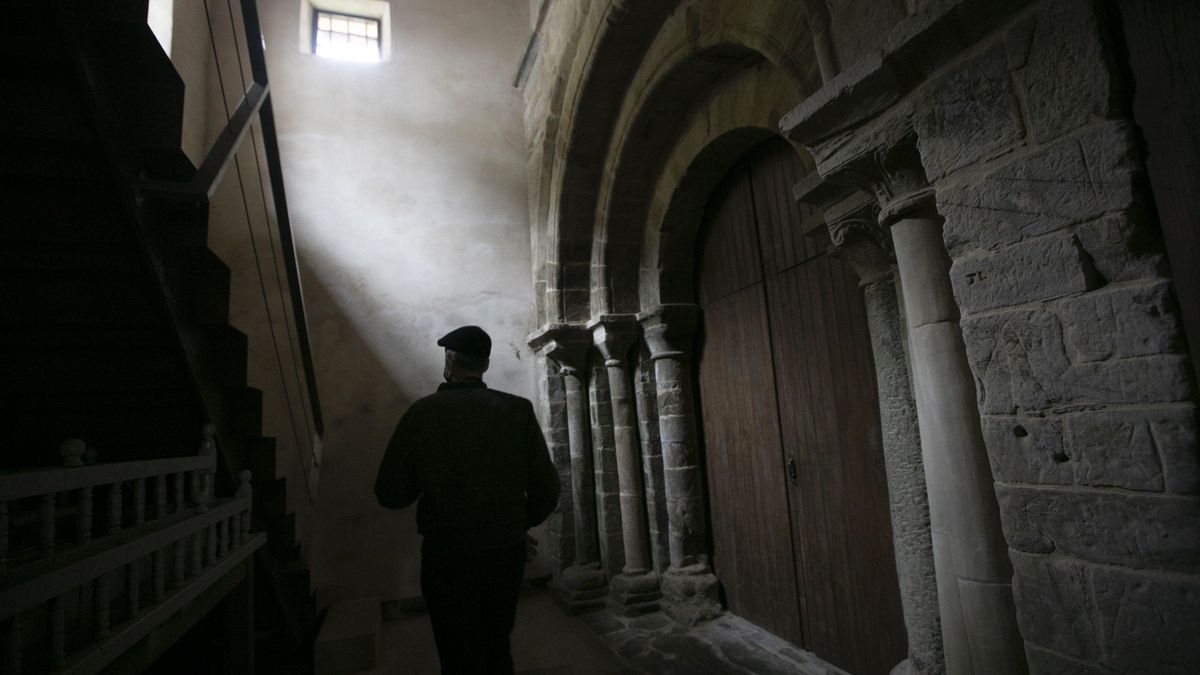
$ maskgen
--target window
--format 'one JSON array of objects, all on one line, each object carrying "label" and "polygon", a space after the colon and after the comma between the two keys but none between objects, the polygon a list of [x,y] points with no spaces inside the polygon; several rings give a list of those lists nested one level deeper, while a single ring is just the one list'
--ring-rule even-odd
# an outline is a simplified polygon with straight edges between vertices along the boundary
[{"label": "window", "polygon": [[375,18],[315,9],[312,20],[312,53],[322,57],[362,62],[378,62],[382,60],[381,23],[380,18]]}]

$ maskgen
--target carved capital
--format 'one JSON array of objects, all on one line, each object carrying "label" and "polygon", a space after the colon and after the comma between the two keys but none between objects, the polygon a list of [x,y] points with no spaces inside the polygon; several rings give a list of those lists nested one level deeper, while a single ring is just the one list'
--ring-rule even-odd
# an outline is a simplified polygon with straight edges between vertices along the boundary
[{"label": "carved capital", "polygon": [[909,133],[900,138],[874,148],[838,168],[829,178],[833,181],[853,186],[873,194],[879,205],[878,221],[887,228],[899,219],[931,207],[933,202],[933,190],[927,179],[916,143],[915,134]]},{"label": "carved capital", "polygon": [[579,324],[550,324],[530,335],[528,345],[536,352],[554,361],[563,375],[580,375],[586,367],[588,351],[592,344],[591,333],[587,327]]},{"label": "carved capital", "polygon": [[655,306],[636,316],[642,327],[644,338],[654,360],[665,358],[677,358],[690,354],[701,311],[699,305],[679,303]]},{"label": "carved capital", "polygon": [[863,285],[868,285],[885,278],[890,278],[894,265],[894,251],[890,232],[879,224],[879,206],[873,198],[861,193],[857,193],[829,207],[825,211],[829,235],[833,246],[844,260],[856,271]]},{"label": "carved capital", "polygon": [[625,364],[627,355],[641,334],[641,327],[635,315],[629,314],[606,314],[586,324],[592,333],[594,343],[605,360],[605,366],[621,366]]}]

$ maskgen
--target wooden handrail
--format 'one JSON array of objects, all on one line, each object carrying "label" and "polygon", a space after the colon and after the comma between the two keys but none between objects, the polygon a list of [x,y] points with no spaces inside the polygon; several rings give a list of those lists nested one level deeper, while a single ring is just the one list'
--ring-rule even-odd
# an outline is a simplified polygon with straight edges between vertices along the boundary
[{"label": "wooden handrail", "polygon": [[269,96],[268,86],[252,82],[203,162],[191,180],[187,182],[149,179],[139,182],[138,189],[144,194],[172,195],[187,198],[203,197],[207,199],[212,197],[233,160],[252,122]]},{"label": "wooden handrail", "polygon": [[197,507],[164,519],[74,549],[68,554],[29,565],[0,578],[0,621],[25,611],[99,577],[121,568],[133,561],[148,557],[153,553],[231,517],[249,511],[251,507],[251,497],[246,496],[220,501],[208,507]]},{"label": "wooden handrail", "polygon": [[26,470],[0,474],[0,502],[132,480],[215,468],[215,457],[211,456],[192,456],[91,465],[76,467],[60,467]]}]

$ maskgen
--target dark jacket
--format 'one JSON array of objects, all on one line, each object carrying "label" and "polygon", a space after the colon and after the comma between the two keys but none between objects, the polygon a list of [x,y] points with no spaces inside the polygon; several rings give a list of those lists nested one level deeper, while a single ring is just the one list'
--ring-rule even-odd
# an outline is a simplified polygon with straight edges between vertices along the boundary
[{"label": "dark jacket", "polygon": [[407,507],[420,496],[416,520],[427,552],[433,548],[446,551],[484,551],[524,541],[525,530],[542,522],[557,505],[560,482],[530,402],[524,398],[489,389],[479,382],[442,383],[437,392],[414,402],[400,420],[384,454],[374,489],[380,505],[395,509]]}]

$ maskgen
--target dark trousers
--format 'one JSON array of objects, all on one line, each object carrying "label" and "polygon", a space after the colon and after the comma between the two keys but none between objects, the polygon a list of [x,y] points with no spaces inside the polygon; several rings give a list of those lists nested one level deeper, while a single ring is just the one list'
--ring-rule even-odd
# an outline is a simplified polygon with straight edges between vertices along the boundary
[{"label": "dark trousers", "polygon": [[514,623],[525,563],[525,543],[521,543],[488,552],[430,552],[428,544],[422,554],[421,588],[431,620],[443,675],[513,674],[513,666],[509,639]]}]

